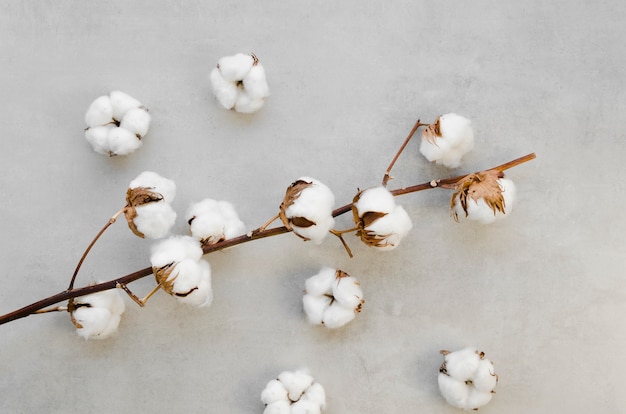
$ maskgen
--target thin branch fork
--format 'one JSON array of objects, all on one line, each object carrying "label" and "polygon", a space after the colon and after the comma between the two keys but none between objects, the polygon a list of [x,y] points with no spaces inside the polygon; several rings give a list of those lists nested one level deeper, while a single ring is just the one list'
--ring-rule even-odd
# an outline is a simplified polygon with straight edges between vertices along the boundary
[{"label": "thin branch fork", "polygon": [[[117,288],[122,288],[132,282],[153,274],[152,267],[145,268],[113,280],[80,288],[71,288],[4,315],[0,316],[0,325],[37,313],[45,313],[40,311],[61,302],[74,298],[94,293]],[[285,226],[268,229],[257,229],[243,235],[229,239],[204,247],[203,252],[207,254],[251,241],[279,235],[290,231]],[[402,195],[435,188],[449,188],[467,175],[462,175],[445,179],[435,180],[420,184],[390,191],[395,196]],[[532,153],[492,168],[490,170],[504,171],[536,158],[536,154]],[[332,214],[335,218],[351,210],[352,204],[348,204],[334,210]]]}]

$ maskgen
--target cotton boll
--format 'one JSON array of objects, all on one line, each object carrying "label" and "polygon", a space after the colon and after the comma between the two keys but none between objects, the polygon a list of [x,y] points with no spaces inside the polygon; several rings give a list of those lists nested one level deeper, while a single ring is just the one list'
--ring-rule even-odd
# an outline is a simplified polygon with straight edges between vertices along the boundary
[{"label": "cotton boll", "polygon": [[319,181],[309,177],[301,177],[289,186],[286,192],[285,197],[281,205],[281,219],[287,227],[294,231],[298,235],[306,240],[312,240],[315,244],[320,244],[326,236],[334,224],[334,219],[332,215],[332,211],[334,203],[334,196],[331,190],[325,185]]},{"label": "cotton boll", "polygon": [[305,288],[307,293],[314,296],[320,296],[332,292],[332,286],[336,279],[337,274],[337,270],[333,268],[328,267],[324,267],[315,275],[309,278],[305,282]]},{"label": "cotton boll", "polygon": [[85,115],[85,122],[89,128],[104,125],[113,122],[113,108],[109,96],[100,96],[95,100],[91,103]]},{"label": "cotton boll", "polygon": [[265,71],[261,63],[253,66],[243,79],[244,87],[247,93],[251,100],[261,100],[269,95],[269,88],[266,79]]},{"label": "cotton boll", "polygon": [[112,124],[110,125],[96,126],[88,128],[85,132],[85,136],[86,140],[90,143],[95,151],[101,154],[109,155],[109,151],[108,138],[110,130],[116,127]]},{"label": "cotton boll", "polygon": [[356,315],[355,309],[346,307],[336,302],[324,312],[323,323],[325,327],[331,329],[335,329],[341,327],[345,325],[354,319]]},{"label": "cotton boll", "polygon": [[277,401],[283,401],[287,402],[288,400],[287,390],[281,382],[276,379],[272,379],[274,380],[269,381],[264,389],[261,394],[261,401],[265,404],[271,404]]},{"label": "cotton boll", "polygon": [[315,296],[308,294],[303,296],[303,308],[307,317],[307,319],[311,324],[318,325],[322,324],[325,312],[331,304],[332,298],[324,295],[320,296]]},{"label": "cotton boll", "polygon": [[239,89],[236,84],[226,81],[222,76],[218,68],[214,68],[210,73],[209,78],[213,92],[220,105],[227,109],[232,109],[237,101],[237,97],[239,93]]},{"label": "cotton boll", "polygon": [[115,127],[110,130],[107,138],[108,142],[108,149],[111,156],[120,155],[127,155],[133,152],[142,145],[142,141],[134,134],[125,128]]},{"label": "cotton boll", "polygon": [[176,186],[173,180],[165,178],[154,172],[150,171],[144,171],[129,183],[129,188],[146,188],[153,189],[154,192],[161,194],[165,202],[170,203],[174,200],[176,192]]},{"label": "cotton boll", "polygon": [[288,401],[276,401],[266,406],[262,414],[291,414],[291,403]]},{"label": "cotton boll", "polygon": [[491,401],[493,390],[497,383],[497,376],[494,371],[492,362],[485,358],[484,353],[478,351],[474,348],[470,347],[454,352],[440,351],[444,356],[444,362],[440,369],[439,378],[439,388],[446,401],[455,407],[470,410],[475,410]]},{"label": "cotton boll", "polygon": [[440,392],[446,401],[451,405],[457,408],[465,408],[467,404],[470,389],[465,383],[465,382],[457,380],[445,374],[440,372],[438,376],[438,383]]},{"label": "cotton boll", "polygon": [[363,293],[357,280],[354,277],[348,276],[346,277],[337,278],[332,287],[332,294],[336,301],[343,306],[350,308],[353,310],[360,306],[363,300]]},{"label": "cotton boll", "polygon": [[232,56],[222,57],[218,62],[218,67],[222,76],[225,80],[230,82],[241,81],[244,77],[251,69],[254,63],[254,58],[249,54],[238,53],[238,54]]},{"label": "cotton boll", "polygon": [[289,371],[284,371],[279,374],[278,379],[284,386],[288,393],[288,396],[291,401],[298,401],[301,397],[306,389],[313,383],[313,377],[304,371],[300,370],[295,372]]},{"label": "cotton boll", "polygon": [[121,122],[124,117],[129,110],[133,108],[137,108],[143,106],[140,102],[126,93],[119,91],[112,91],[109,95],[112,106],[113,118],[116,120]]},{"label": "cotton boll", "polygon": [[179,262],[187,259],[198,260],[202,257],[203,253],[198,241],[189,236],[176,236],[157,242],[154,246],[153,244],[150,260],[153,267],[159,268],[167,265],[173,262]]},{"label": "cotton boll", "polygon": [[321,407],[317,404],[315,402],[304,399],[300,399],[300,400],[294,403],[291,407],[291,414],[321,414]]},{"label": "cotton boll", "polygon": [[149,128],[151,117],[148,111],[142,108],[131,108],[126,114],[120,123],[120,127],[125,129],[129,131],[139,137],[144,137],[147,133]]}]

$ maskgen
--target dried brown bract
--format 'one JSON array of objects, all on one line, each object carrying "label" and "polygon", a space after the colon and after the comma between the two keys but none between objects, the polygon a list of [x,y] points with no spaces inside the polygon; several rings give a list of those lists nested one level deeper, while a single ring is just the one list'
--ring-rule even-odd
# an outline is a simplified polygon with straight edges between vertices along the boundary
[{"label": "dried brown bract", "polygon": [[437,146],[436,139],[442,136],[440,125],[440,118],[437,118],[437,121],[433,124],[429,124],[422,132],[422,137],[430,143]]}]

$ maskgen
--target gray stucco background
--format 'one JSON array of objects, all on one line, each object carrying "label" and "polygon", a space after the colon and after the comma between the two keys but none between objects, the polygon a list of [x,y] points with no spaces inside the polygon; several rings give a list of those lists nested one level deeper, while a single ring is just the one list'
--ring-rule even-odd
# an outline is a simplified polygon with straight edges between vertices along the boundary
[{"label": "gray stucco background", "polygon": [[[339,206],[350,202],[357,189],[378,185],[391,158],[417,118],[431,122],[442,113],[455,112],[472,119],[477,145],[456,171],[430,164],[418,153],[418,140],[410,143],[394,170],[391,189],[488,168],[535,151],[537,159],[509,171],[520,193],[516,208],[507,219],[489,226],[453,221],[448,214],[449,191],[433,190],[398,198],[413,219],[414,229],[397,250],[375,253],[349,236],[355,258],[349,259],[336,239],[314,246],[288,234],[208,255],[213,271],[214,304],[205,310],[181,306],[161,291],[141,310],[128,299],[119,334],[110,340],[86,342],[77,337],[67,314],[36,315],[0,326],[0,413],[118,412],[261,413],[260,391],[280,371],[307,367],[328,392],[328,413],[454,413],[437,392],[438,350],[476,345],[494,361],[500,380],[494,399],[481,413],[625,413],[626,325],[624,186],[624,148],[626,3],[619,1],[398,1],[394,2],[126,1],[0,1],[0,125],[3,133],[0,172],[0,262],[3,268],[0,310],[3,314],[65,289],[81,253],[101,226],[123,205],[127,184],[143,170],[154,170],[178,183],[176,232],[185,232],[184,213],[189,203],[207,197],[232,201],[249,229],[259,226],[277,212],[286,187],[302,174],[315,177],[333,189]],[[118,88],[149,106],[153,122],[143,147],[129,157],[109,159],[93,152],[83,137],[83,115],[93,99]],[[362,313],[347,327],[334,331],[308,325],[301,310],[303,282],[323,265],[340,268],[361,280],[366,302]],[[245,116],[219,108],[210,94],[207,75],[219,57],[239,52],[254,52],[265,66],[272,95],[259,113]],[[103,236],[85,263],[77,285],[114,278],[148,266],[150,242],[134,237],[121,220]],[[130,285],[141,296],[155,285],[151,277]],[[342,217],[337,225],[348,228],[350,217]]]}]

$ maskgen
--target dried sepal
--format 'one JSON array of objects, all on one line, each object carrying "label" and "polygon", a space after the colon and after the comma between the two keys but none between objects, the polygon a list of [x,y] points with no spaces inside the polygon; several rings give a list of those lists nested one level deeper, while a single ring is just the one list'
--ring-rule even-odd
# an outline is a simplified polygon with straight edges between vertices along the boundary
[{"label": "dried sepal", "polygon": [[482,198],[486,205],[493,211],[494,215],[498,212],[505,214],[505,201],[499,179],[505,176],[500,170],[489,170],[487,171],[470,174],[459,181],[456,185],[455,191],[451,198],[450,207],[451,205],[451,214],[458,223],[458,214],[455,208],[458,200],[467,218],[468,215],[468,198],[477,201]]},{"label": "dried sepal", "polygon": [[[287,217],[286,210],[292,205],[293,205],[300,196],[303,190],[313,186],[313,182],[308,182],[300,179],[294,182],[287,188],[285,196],[280,206],[279,213],[279,217],[285,227],[291,231],[293,230],[292,225],[305,228],[315,225],[316,223],[304,217]],[[305,240],[309,240],[309,239],[295,232],[294,233]]]},{"label": "dried sepal", "polygon": [[422,136],[425,140],[434,145],[437,145],[436,139],[442,137],[440,126],[440,118],[439,116],[434,124],[429,124],[422,132]]},{"label": "dried sepal", "polygon": [[146,236],[136,228],[134,220],[137,216],[136,207],[155,202],[159,202],[163,200],[163,196],[159,193],[154,192],[151,188],[143,187],[137,187],[127,189],[126,201],[126,205],[124,209],[124,214],[129,227],[133,233],[139,237],[143,238]]},{"label": "dried sepal", "polygon": [[152,268],[155,279],[157,283],[164,291],[170,295],[174,295],[174,283],[176,279],[177,275],[170,279],[171,274],[175,269],[176,265],[175,261],[160,267],[153,266]]}]

